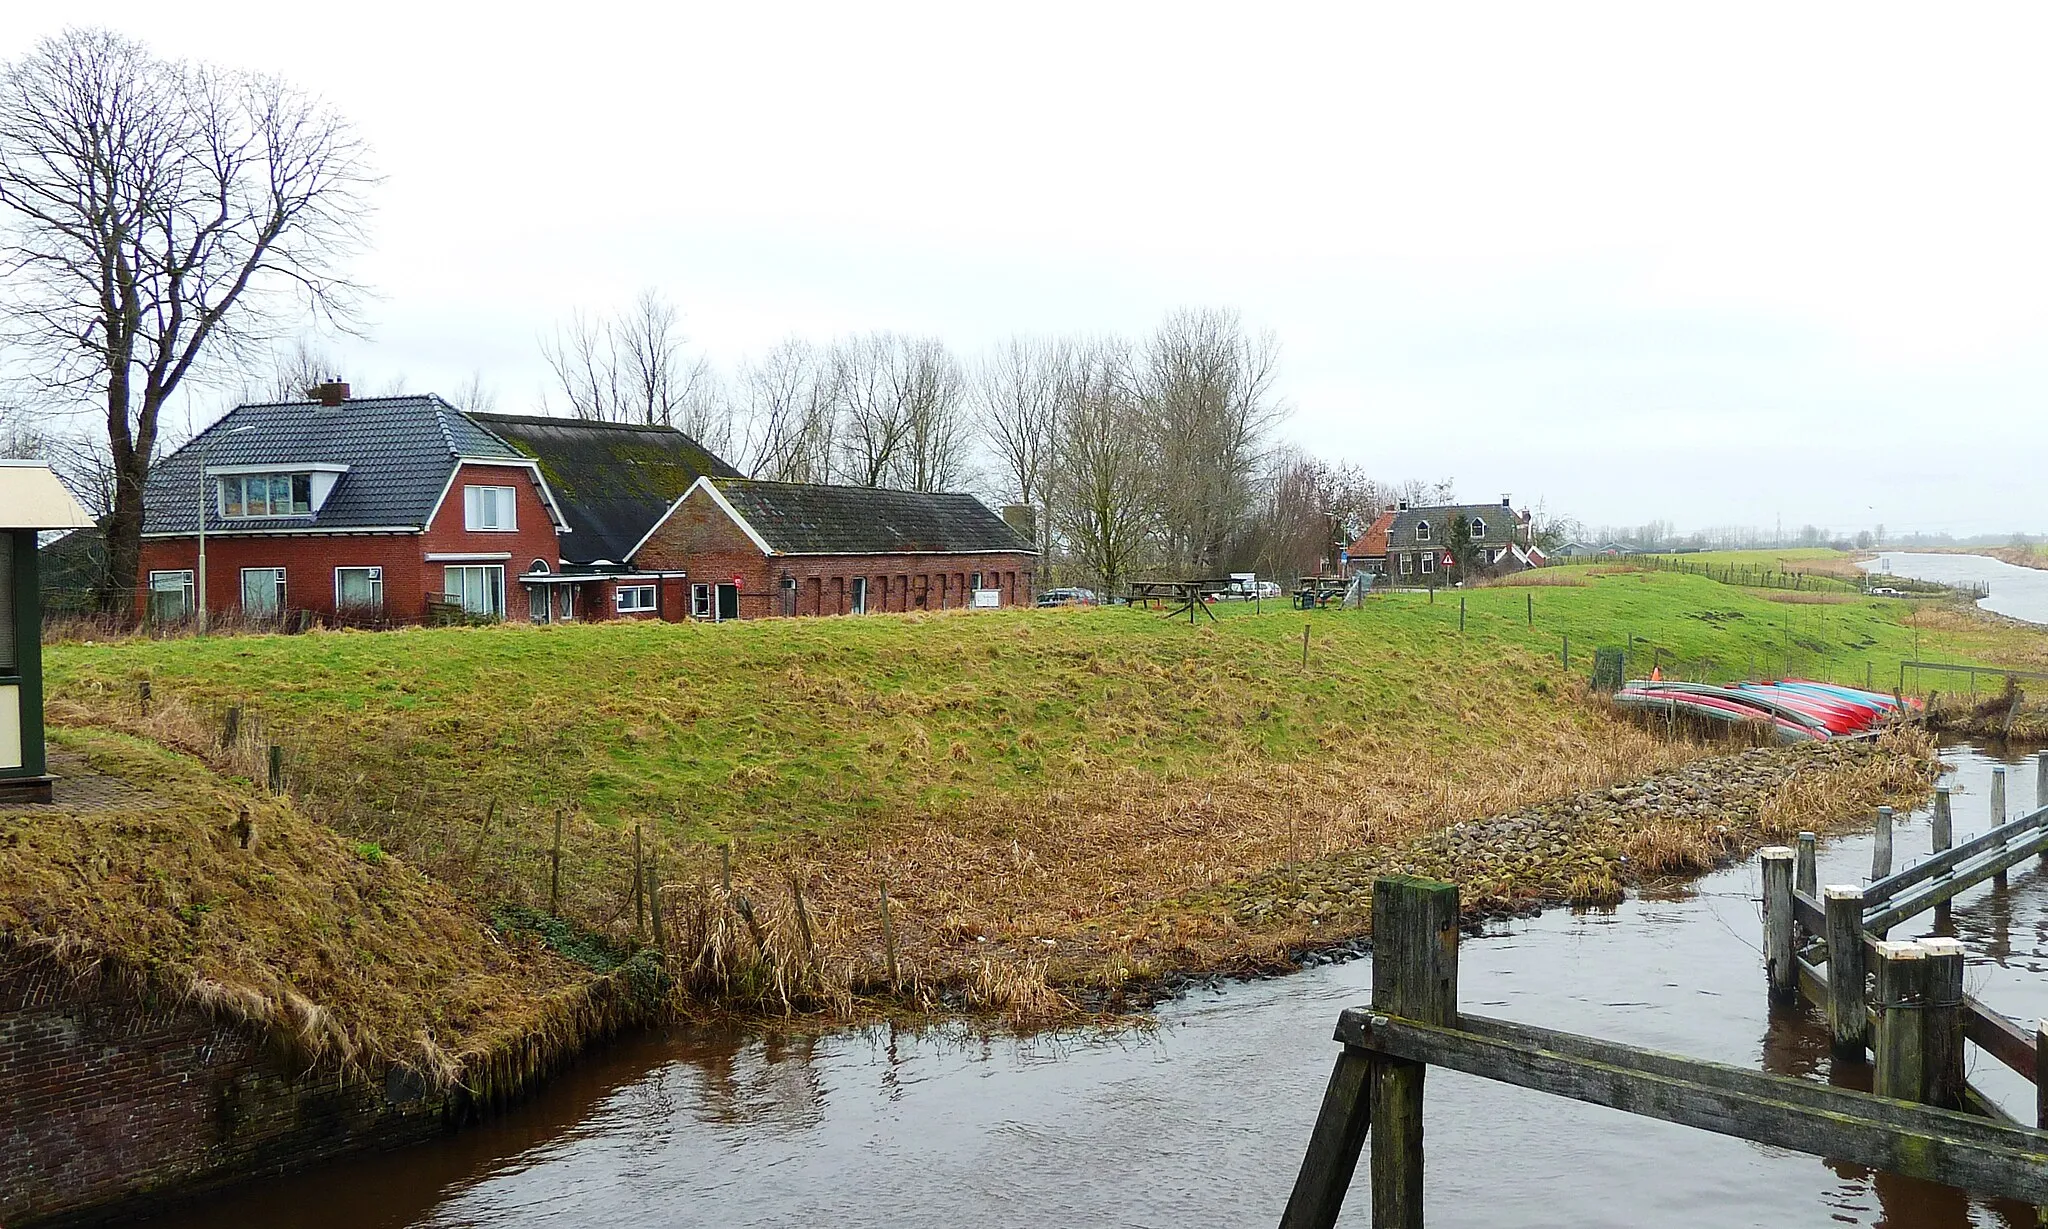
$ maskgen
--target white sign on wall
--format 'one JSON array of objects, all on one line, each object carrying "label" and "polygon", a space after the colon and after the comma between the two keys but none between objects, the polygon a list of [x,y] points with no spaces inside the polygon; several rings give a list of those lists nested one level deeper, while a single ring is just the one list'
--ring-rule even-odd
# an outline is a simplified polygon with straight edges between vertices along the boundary
[{"label": "white sign on wall", "polygon": [[1000,604],[1001,589],[977,589],[972,591],[972,607],[977,608],[998,608]]}]

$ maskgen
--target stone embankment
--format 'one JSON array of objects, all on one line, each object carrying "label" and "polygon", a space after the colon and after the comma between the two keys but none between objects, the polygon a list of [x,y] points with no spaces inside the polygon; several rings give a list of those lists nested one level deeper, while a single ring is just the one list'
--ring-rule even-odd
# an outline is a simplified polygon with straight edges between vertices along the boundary
[{"label": "stone embankment", "polygon": [[1459,882],[1470,919],[1526,914],[1553,904],[1596,905],[1616,903],[1628,887],[1696,874],[1733,861],[1765,843],[1790,840],[1799,830],[1836,831],[1866,823],[1878,804],[1910,805],[1924,797],[1939,770],[1930,739],[1917,731],[1895,731],[1879,741],[1755,749],[1702,759],[1640,782],[1580,792],[1559,800],[1461,824],[1393,850],[1361,850],[1269,873],[1233,888],[1230,904],[1241,924],[1262,928],[1290,918],[1305,921],[1312,931],[1305,953],[1343,944],[1369,926],[1371,882],[1379,875],[1401,871]]}]

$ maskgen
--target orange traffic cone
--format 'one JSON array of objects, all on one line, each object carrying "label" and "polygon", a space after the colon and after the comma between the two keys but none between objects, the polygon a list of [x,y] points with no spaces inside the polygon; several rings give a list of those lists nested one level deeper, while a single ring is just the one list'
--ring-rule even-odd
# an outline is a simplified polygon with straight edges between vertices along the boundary
[{"label": "orange traffic cone", "polygon": [[1654,666],[1650,677],[1653,682],[1661,682],[1661,668]]}]

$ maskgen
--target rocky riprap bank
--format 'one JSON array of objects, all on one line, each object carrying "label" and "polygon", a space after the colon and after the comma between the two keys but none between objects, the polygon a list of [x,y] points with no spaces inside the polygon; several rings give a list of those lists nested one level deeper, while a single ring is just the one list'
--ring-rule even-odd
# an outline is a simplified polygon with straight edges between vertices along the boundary
[{"label": "rocky riprap bank", "polygon": [[1560,800],[1462,824],[1391,850],[1365,850],[1278,870],[1245,882],[1228,892],[1232,909],[1244,925],[1263,926],[1293,918],[1329,937],[1303,946],[1304,958],[1345,945],[1368,926],[1372,881],[1385,873],[1409,873],[1450,880],[1462,885],[1468,920],[1528,914],[1553,904],[1613,904],[1628,885],[1704,872],[1804,829],[1825,831],[1863,824],[1879,802],[1916,802],[1933,783],[1939,766],[1924,735],[1905,738],[1755,749],[1702,759],[1643,781],[1577,793]]}]

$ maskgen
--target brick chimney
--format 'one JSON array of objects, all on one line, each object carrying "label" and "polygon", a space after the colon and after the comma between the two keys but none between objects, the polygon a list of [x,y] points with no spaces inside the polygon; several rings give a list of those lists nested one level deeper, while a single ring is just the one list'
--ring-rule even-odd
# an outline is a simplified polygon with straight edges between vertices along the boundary
[{"label": "brick chimney", "polygon": [[324,407],[338,407],[348,400],[350,395],[350,385],[338,379],[330,379],[315,386],[311,391],[314,400]]}]

